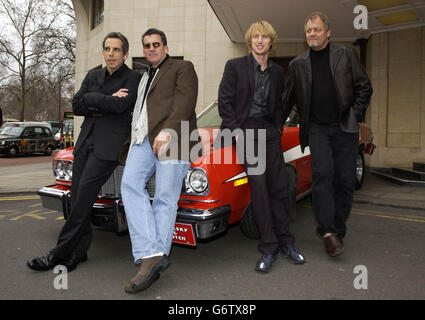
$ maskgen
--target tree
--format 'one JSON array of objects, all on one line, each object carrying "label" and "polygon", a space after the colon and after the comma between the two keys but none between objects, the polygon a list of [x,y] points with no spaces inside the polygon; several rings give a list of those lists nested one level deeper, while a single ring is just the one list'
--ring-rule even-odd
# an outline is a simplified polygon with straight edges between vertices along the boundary
[{"label": "tree", "polygon": [[[64,28],[60,26],[64,23],[76,24],[73,16],[73,10],[68,0],[55,1],[51,0],[0,0],[0,15],[7,21],[5,26],[0,32],[0,64],[6,72],[0,75],[0,87],[16,98],[19,105],[19,117],[22,121],[26,118],[27,102],[27,94],[42,82],[47,80],[51,83],[58,83],[62,86],[64,81],[73,78],[73,68],[75,61],[75,28]],[[60,81],[54,80],[54,75],[60,75]],[[15,86],[19,82],[19,91]]]}]

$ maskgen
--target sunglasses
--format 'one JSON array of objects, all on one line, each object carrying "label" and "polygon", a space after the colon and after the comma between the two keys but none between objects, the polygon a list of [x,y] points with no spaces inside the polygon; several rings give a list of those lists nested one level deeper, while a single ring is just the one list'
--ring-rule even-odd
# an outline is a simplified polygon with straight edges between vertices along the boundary
[{"label": "sunglasses", "polygon": [[155,49],[156,48],[160,47],[161,43],[159,42],[155,42],[151,43],[147,43],[142,46],[146,49],[149,49],[152,45]]}]

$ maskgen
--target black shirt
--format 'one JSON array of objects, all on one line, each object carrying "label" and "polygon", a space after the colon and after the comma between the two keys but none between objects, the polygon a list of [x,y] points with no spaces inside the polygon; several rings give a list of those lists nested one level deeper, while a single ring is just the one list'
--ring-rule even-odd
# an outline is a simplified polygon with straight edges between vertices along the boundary
[{"label": "black shirt", "polygon": [[123,63],[120,67],[111,74],[110,74],[108,70],[106,68],[105,77],[104,84],[105,84],[114,79],[119,78],[120,78],[125,69],[124,65]]},{"label": "black shirt", "polygon": [[312,86],[311,97],[310,120],[315,123],[322,124],[330,124],[338,122],[340,118],[339,111],[339,106],[336,89],[332,77],[329,56],[329,43],[326,48],[320,51],[310,50],[310,57],[312,69]]},{"label": "black shirt", "polygon": [[166,57],[161,61],[159,65],[155,68],[154,69],[152,65],[150,65],[147,71],[149,75],[148,82],[147,80],[146,88],[144,94],[144,96],[142,102],[142,109],[148,92],[152,81],[156,73],[169,57],[168,53],[167,55],[166,53]]},{"label": "black shirt", "polygon": [[270,83],[271,63],[269,59],[266,69],[263,71],[261,70],[261,66],[256,60],[251,53],[251,57],[253,61],[254,69],[254,85],[255,85],[252,105],[251,106],[248,117],[251,118],[255,118],[264,117],[269,115],[268,108],[268,104],[270,88]]}]

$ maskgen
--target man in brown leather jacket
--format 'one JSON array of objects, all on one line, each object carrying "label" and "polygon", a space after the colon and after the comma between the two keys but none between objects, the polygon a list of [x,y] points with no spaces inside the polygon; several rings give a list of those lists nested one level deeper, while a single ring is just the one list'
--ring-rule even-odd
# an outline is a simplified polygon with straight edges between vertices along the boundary
[{"label": "man in brown leather jacket", "polygon": [[369,104],[372,93],[372,88],[369,79],[354,50],[344,46],[338,46],[329,42],[331,32],[327,16],[319,12],[314,12],[306,20],[305,25],[306,39],[310,49],[290,62],[288,75],[283,96],[283,114],[285,120],[295,104],[300,117],[300,141],[303,152],[308,145],[312,156],[312,185],[313,201],[318,234],[323,240],[326,251],[330,256],[335,256],[343,252],[343,239],[346,234],[346,222],[351,211],[358,148],[359,128],[358,123],[362,118]]}]

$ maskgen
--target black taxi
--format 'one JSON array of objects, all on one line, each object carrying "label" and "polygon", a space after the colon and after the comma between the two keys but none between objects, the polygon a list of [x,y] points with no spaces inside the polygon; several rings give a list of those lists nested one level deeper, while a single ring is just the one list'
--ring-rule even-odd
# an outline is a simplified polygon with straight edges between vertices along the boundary
[{"label": "black taxi", "polygon": [[19,154],[25,154],[42,153],[46,155],[51,155],[53,150],[55,149],[56,143],[49,124],[44,122],[6,122],[0,129],[0,154],[4,154],[10,157],[14,157]]}]

